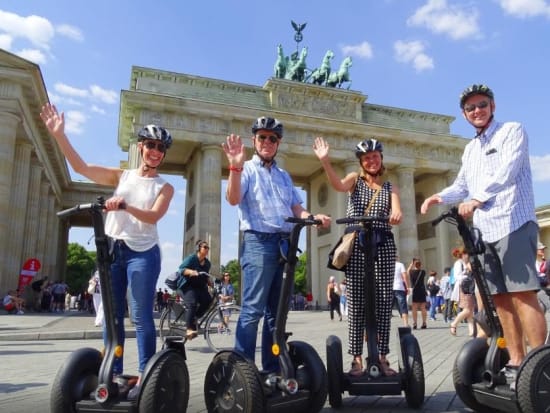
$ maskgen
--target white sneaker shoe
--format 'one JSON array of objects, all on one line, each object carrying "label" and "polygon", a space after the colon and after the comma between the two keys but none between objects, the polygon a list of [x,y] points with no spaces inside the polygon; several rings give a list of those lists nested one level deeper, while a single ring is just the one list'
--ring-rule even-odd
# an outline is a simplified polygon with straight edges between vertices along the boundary
[{"label": "white sneaker shoe", "polygon": [[25,313],[21,310],[20,310],[16,313],[19,315],[23,315]]}]

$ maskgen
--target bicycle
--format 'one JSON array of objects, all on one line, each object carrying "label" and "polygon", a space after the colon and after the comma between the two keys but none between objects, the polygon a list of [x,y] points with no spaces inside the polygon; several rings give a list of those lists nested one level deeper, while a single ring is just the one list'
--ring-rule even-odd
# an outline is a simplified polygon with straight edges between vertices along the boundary
[{"label": "bicycle", "polygon": [[[197,320],[197,325],[198,333],[203,335],[212,351],[217,353],[222,350],[232,349],[234,346],[234,335],[236,330],[236,326],[241,307],[233,301],[226,303],[222,303],[220,299],[222,285],[218,282],[214,282],[214,295],[206,313]],[[185,314],[186,306],[176,298],[170,298],[166,306],[161,314],[159,325],[159,337],[164,341],[166,337],[185,337],[186,331]],[[209,274],[208,274],[211,278],[217,278]]]}]

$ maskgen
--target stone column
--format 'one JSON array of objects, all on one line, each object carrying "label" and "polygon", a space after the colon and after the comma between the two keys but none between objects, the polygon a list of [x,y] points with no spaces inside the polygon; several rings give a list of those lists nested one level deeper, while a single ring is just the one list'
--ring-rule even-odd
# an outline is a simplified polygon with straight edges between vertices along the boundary
[{"label": "stone column", "polygon": [[200,239],[207,240],[210,246],[210,253],[209,258],[212,264],[212,272],[216,274],[220,271],[221,224],[221,182],[222,148],[218,145],[207,145],[202,147],[201,157],[195,177],[197,196],[197,201],[196,210],[198,226],[197,240]]},{"label": "stone column", "polygon": [[141,160],[141,154],[137,146],[137,141],[133,140],[131,140],[129,145],[128,154],[128,168],[131,169],[136,169],[140,166]]},{"label": "stone column", "polygon": [[52,278],[65,280],[64,274],[58,273],[55,260],[56,258],[56,250],[58,233],[57,229],[60,221],[56,214],[57,211],[55,207],[55,198],[54,194],[49,194],[45,203],[44,206],[47,211],[47,215],[48,217],[46,233],[48,238],[48,241],[45,247],[43,268],[45,274],[51,274]]},{"label": "stone column", "polygon": [[403,216],[402,222],[399,227],[400,239],[400,258],[402,262],[408,261],[419,254],[415,200],[414,167],[399,167],[397,170],[398,182],[400,193],[400,199],[402,208]]},{"label": "stone column", "polygon": [[39,233],[39,211],[40,189],[43,169],[41,165],[40,166],[35,159],[31,162],[29,184],[24,230],[25,236],[23,250],[23,259],[25,260],[29,258],[36,257],[38,252],[37,250]]},{"label": "stone column", "polygon": [[11,216],[8,222],[8,231],[5,236],[9,241],[6,246],[6,264],[7,274],[19,274],[22,265],[27,258],[23,256],[23,248],[25,235],[25,212],[27,208],[30,170],[30,161],[32,145],[25,143],[17,143],[15,149],[15,161],[13,165],[12,188],[18,188],[11,192],[10,211]]},{"label": "stone column", "polygon": [[[457,233],[455,227],[442,222],[435,227],[435,236],[438,241],[439,255],[439,259],[442,264],[441,269],[447,266],[452,266],[453,262],[451,258],[451,230]],[[445,175],[440,175],[437,181],[437,192],[440,191],[448,185],[449,178],[449,174]],[[449,208],[451,205],[435,205],[434,208],[438,216]],[[453,181],[455,175],[451,178],[451,182]]]},{"label": "stone column", "polygon": [[0,234],[4,234],[0,238],[0,285],[5,291],[8,287],[8,281],[13,289],[13,282],[17,280],[18,272],[12,274],[11,269],[8,265],[12,262],[6,247],[10,243],[8,235],[10,230],[11,211],[11,207],[12,177],[14,165],[15,151],[15,146],[17,127],[21,121],[19,117],[12,113],[4,111],[0,113]]},{"label": "stone column", "polygon": [[[39,216],[38,225],[38,238],[36,256],[41,262],[43,266],[45,266],[46,256],[46,246],[49,241],[49,237],[47,233],[49,216],[48,218],[49,209],[48,202],[49,189],[50,185],[47,181],[43,180],[40,185],[40,195],[38,215]],[[50,278],[59,275],[55,274],[46,274],[46,268],[43,268],[42,273]]]}]

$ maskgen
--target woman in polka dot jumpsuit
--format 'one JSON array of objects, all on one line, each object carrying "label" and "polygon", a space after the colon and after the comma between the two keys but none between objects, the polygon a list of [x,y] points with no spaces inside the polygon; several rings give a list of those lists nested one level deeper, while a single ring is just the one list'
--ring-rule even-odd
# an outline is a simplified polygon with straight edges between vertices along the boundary
[{"label": "woman in polka dot jumpsuit", "polygon": [[[393,299],[393,283],[396,249],[391,227],[400,223],[402,216],[398,189],[388,181],[381,179],[385,169],[383,163],[382,144],[375,139],[368,139],[361,142],[354,148],[361,167],[359,172],[351,172],[343,178],[339,178],[332,166],[328,157],[329,145],[323,138],[319,137],[315,139],[313,148],[322,165],[333,188],[340,192],[348,192],[347,217],[364,216],[367,208],[375,193],[380,190],[368,213],[369,216],[389,216],[389,223],[375,222],[374,227],[380,230],[386,240],[378,249],[378,257],[375,263],[376,315],[378,331],[378,343],[382,370],[387,375],[392,375],[396,372],[388,366],[386,356],[389,352],[389,341],[391,314]],[[366,298],[364,292],[365,261],[363,252],[360,251],[358,238],[356,238],[353,253],[346,267],[346,276],[348,307],[349,346],[348,351],[353,357],[351,375],[358,376],[363,374],[362,356],[364,343]]]}]

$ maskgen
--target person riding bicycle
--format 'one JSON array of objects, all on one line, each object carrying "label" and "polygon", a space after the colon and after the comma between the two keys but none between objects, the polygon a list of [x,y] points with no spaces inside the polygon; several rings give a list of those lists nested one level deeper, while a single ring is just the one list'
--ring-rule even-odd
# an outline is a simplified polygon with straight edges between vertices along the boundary
[{"label": "person riding bicycle", "polygon": [[189,341],[198,335],[197,328],[197,318],[200,318],[207,310],[212,300],[212,297],[209,291],[209,277],[208,273],[212,263],[206,258],[209,252],[209,246],[207,242],[200,240],[196,244],[197,247],[196,252],[185,257],[179,267],[179,272],[187,279],[178,291],[182,298],[186,309],[185,316],[185,320],[187,328],[186,333],[186,337]]}]

